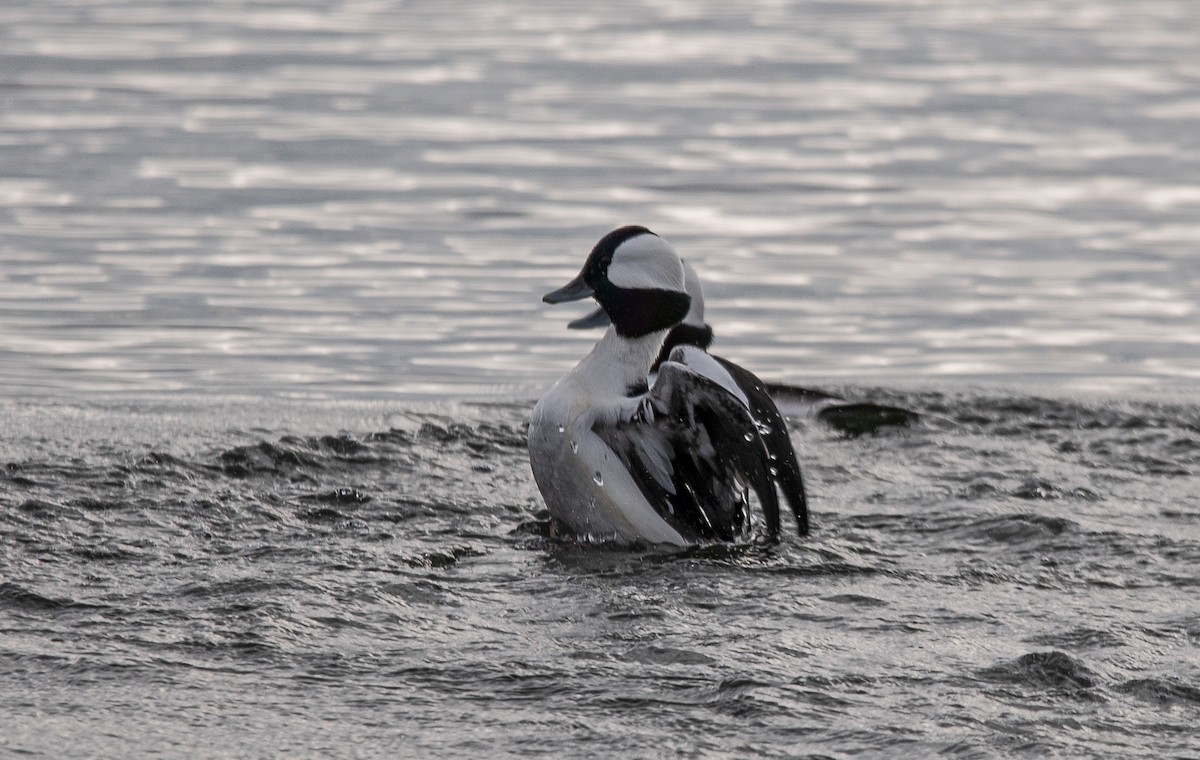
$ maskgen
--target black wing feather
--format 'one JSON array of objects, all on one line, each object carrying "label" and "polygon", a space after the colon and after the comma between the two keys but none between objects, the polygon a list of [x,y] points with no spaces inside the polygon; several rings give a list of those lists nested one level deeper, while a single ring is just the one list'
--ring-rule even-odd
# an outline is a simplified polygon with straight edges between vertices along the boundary
[{"label": "black wing feather", "polygon": [[714,381],[676,361],[669,361],[661,365],[656,383],[650,394],[659,427],[673,444],[673,483],[676,493],[676,504],[685,507],[678,517],[692,522],[695,531],[706,537],[730,540],[745,532],[750,524],[748,491],[753,490],[763,510],[772,539],[778,532],[778,498],[771,480],[769,452],[752,414],[739,399]]},{"label": "black wing feather", "polygon": [[[778,538],[780,519],[776,483],[782,488],[803,534],[807,532],[807,510],[800,472],[783,419],[760,386],[750,382],[745,390],[752,407],[699,369],[687,366],[684,353],[661,365],[655,385],[643,398],[640,411],[629,423],[594,429],[621,460],[650,504],[684,537],[692,541],[716,540],[729,541],[745,535],[751,526],[749,492],[754,493],[764,514],[767,535],[772,541]],[[738,366],[721,361],[736,383],[752,375]]]},{"label": "black wing feather", "polygon": [[[746,395],[751,407],[751,413],[760,425],[761,434],[771,460],[770,478],[777,484],[789,506],[796,521],[798,534],[803,537],[809,535],[809,519],[807,499],[800,466],[783,416],[769,394],[767,385],[752,373],[738,365],[714,354],[713,358],[724,367]],[[778,533],[779,521],[776,512],[773,534]]]}]

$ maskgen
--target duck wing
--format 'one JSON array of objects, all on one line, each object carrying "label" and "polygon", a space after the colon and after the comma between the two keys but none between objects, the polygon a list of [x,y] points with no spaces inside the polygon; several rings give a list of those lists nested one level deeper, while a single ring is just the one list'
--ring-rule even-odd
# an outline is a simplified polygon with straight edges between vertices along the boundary
[{"label": "duck wing", "polygon": [[803,537],[809,535],[809,517],[807,499],[800,466],[783,416],[769,392],[769,386],[748,370],[719,356],[712,357],[727,371],[746,396],[752,416],[759,424],[759,430],[769,453],[771,465],[768,471],[787,502],[796,522],[798,534]]},{"label": "duck wing", "polygon": [[779,526],[779,505],[771,472],[772,462],[769,449],[746,396],[720,365],[701,349],[680,346],[660,367],[654,387],[644,395],[632,420],[594,429],[619,457],[647,499],[667,522],[691,540],[732,540],[745,534],[751,525],[749,492],[753,491],[763,511],[769,538],[777,538]]}]

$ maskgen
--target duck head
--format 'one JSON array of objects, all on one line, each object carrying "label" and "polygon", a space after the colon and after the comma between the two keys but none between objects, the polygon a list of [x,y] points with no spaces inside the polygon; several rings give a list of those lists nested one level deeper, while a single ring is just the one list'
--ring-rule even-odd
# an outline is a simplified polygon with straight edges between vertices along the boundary
[{"label": "duck head", "polygon": [[[708,348],[712,341],[712,331],[705,321],[704,313],[705,305],[702,285],[695,269],[688,262],[684,260],[685,290],[691,299],[689,310],[679,325],[675,327],[675,331],[687,330],[690,334],[695,333],[695,340],[682,341]],[[610,326],[611,321],[603,308],[598,308],[592,312],[568,323],[568,329],[590,329]]]},{"label": "duck head", "polygon": [[[578,276],[566,285],[543,296],[543,302],[554,304],[594,297],[606,319],[622,337],[635,338],[671,328],[682,321],[688,314],[692,299],[687,290],[683,265],[672,245],[643,226],[625,226],[608,233],[595,245]],[[595,327],[607,322],[597,321]]]}]

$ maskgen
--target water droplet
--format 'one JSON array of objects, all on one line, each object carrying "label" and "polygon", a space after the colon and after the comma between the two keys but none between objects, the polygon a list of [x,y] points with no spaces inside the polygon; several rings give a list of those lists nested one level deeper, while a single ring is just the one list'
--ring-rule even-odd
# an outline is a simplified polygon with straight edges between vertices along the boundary
[{"label": "water droplet", "polygon": [[604,482],[601,472],[597,471],[594,474],[593,479],[596,484],[602,486]]},{"label": "water droplet", "polygon": [[752,441],[754,436],[751,432],[746,432],[744,436],[745,440],[748,442]]},{"label": "water droplet", "polygon": [[560,434],[565,432],[565,426],[561,425],[559,425],[557,429]]},{"label": "water droplet", "polygon": [[774,467],[769,467],[769,473],[771,477],[778,477],[778,470]]}]

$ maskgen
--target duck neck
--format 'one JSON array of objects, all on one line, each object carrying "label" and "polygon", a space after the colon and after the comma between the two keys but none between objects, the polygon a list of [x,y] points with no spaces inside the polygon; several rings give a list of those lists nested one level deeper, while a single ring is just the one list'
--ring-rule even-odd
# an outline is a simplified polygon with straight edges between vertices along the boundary
[{"label": "duck neck", "polygon": [[593,349],[579,364],[576,371],[582,373],[593,387],[601,387],[611,389],[624,395],[630,395],[633,389],[645,390],[647,375],[663,343],[667,330],[655,331],[640,337],[632,338],[620,336],[611,326]]}]

